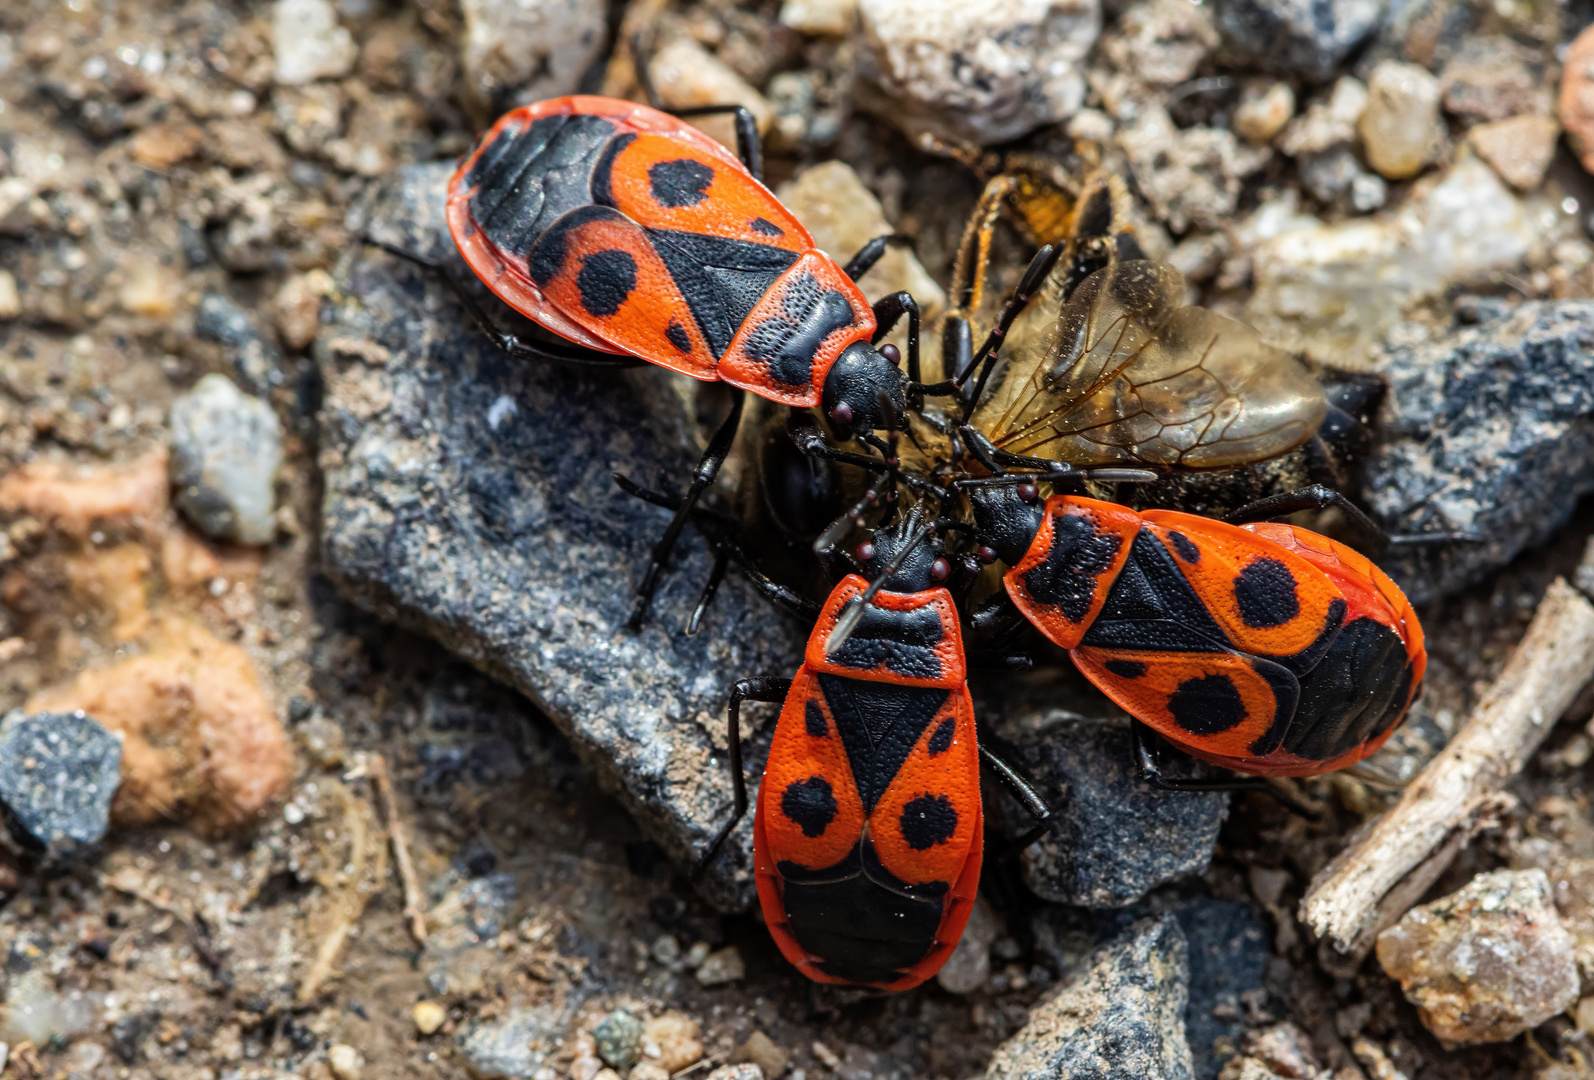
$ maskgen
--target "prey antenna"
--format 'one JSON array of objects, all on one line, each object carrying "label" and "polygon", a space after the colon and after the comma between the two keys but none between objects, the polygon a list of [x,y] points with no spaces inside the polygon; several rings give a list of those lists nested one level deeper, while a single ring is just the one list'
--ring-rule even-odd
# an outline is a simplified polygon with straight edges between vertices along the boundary
[{"label": "prey antenna", "polygon": [[914,550],[935,532],[935,522],[932,518],[919,527],[865,591],[848,603],[847,608],[838,619],[825,644],[825,656],[832,655],[843,646],[857,627],[865,611],[883,587],[886,581],[896,573]]}]

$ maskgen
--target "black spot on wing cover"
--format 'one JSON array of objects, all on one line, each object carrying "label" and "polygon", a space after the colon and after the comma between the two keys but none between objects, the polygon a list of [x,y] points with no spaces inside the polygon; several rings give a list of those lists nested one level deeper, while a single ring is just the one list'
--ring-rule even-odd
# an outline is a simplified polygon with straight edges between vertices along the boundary
[{"label": "black spot on wing cover", "polygon": [[1227,674],[1213,673],[1187,680],[1181,683],[1170,696],[1167,704],[1168,710],[1180,727],[1194,735],[1211,736],[1230,730],[1247,719],[1247,712],[1238,690]]},{"label": "black spot on wing cover", "polygon": [[823,738],[828,734],[828,725],[822,710],[816,701],[809,699],[805,704],[805,728],[810,737]]},{"label": "black spot on wing cover", "polygon": [[904,839],[914,851],[926,851],[938,844],[946,843],[955,833],[959,817],[948,796],[925,794],[914,798],[904,805],[899,824]]},{"label": "black spot on wing cover", "polygon": [[1300,613],[1298,584],[1290,570],[1282,561],[1271,558],[1259,558],[1246,565],[1233,583],[1239,614],[1247,626],[1261,629],[1285,625]]},{"label": "black spot on wing cover", "polygon": [[782,794],[781,809],[784,815],[799,826],[806,837],[815,838],[822,836],[839,811],[832,786],[823,777],[815,776],[791,783]]},{"label": "black spot on wing cover", "polygon": [[955,717],[949,717],[938,725],[927,745],[928,754],[933,757],[945,752],[950,749],[956,733],[957,723]]},{"label": "black spot on wing cover", "polygon": [[1102,575],[1110,568],[1122,545],[1122,538],[1114,533],[1098,531],[1085,517],[1077,514],[1062,514],[1054,517],[1052,544],[1044,561],[1024,574],[1023,579],[1030,596],[1039,603],[1057,606],[1072,623],[1082,622],[1088,612]]},{"label": "black spot on wing cover", "polygon": [[690,157],[654,163],[648,170],[650,193],[655,201],[666,208],[681,208],[695,206],[707,198],[706,192],[714,177],[714,170],[706,164]]},{"label": "black spot on wing cover", "polygon": [[582,306],[590,315],[606,318],[615,314],[635,288],[637,279],[637,266],[634,258],[627,250],[611,249],[592,253],[584,257],[577,275],[577,284]]}]

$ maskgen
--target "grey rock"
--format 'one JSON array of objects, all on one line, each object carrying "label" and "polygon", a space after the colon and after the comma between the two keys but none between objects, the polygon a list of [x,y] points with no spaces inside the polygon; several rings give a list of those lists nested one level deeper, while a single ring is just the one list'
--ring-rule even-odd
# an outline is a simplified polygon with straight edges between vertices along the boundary
[{"label": "grey rock", "polygon": [[1083,105],[1086,89],[1083,61],[1101,29],[1100,0],[993,0],[975,5],[959,0],[861,0],[859,7],[863,30],[859,61],[861,100],[916,139],[934,135],[985,145],[1006,141],[1073,115]]},{"label": "grey rock", "polygon": [[1594,301],[1539,301],[1520,304],[1511,314],[1422,343],[1389,347],[1386,371],[1392,386],[1384,417],[1384,442],[1366,466],[1363,493],[1371,509],[1391,533],[1462,532],[1476,539],[1442,544],[1397,546],[1379,562],[1415,602],[1425,602],[1457,590],[1500,567],[1526,549],[1544,541],[1568,519],[1578,498],[1594,489]]},{"label": "grey rock", "polygon": [[705,1080],[765,1080],[765,1073],[758,1065],[749,1063],[722,1066],[707,1074]]},{"label": "grey rock", "polygon": [[1118,939],[1090,953],[1082,967],[1032,1009],[1027,1024],[997,1050],[985,1077],[989,1080],[1189,1080],[1194,1075],[1184,1022],[1189,974],[1186,941],[1174,916],[1167,915],[1135,924]]},{"label": "grey rock", "polygon": [[278,346],[261,331],[253,315],[226,296],[218,293],[210,293],[203,296],[195,313],[194,332],[197,337],[219,343],[233,352],[234,369],[240,381],[253,394],[264,395],[285,381],[281,366],[283,358]]},{"label": "grey rock", "polygon": [[1142,782],[1133,756],[1127,719],[1091,719],[1062,708],[1051,708],[1004,725],[1002,731],[1056,813],[1056,824],[1043,838],[1025,850],[1022,861],[1025,882],[1038,896],[1054,902],[1097,908],[1126,907],[1161,883],[1206,869],[1228,806],[1228,793],[1166,792]]},{"label": "grey rock", "polygon": [[1389,8],[1388,0],[1221,0],[1217,9],[1217,24],[1232,55],[1272,70],[1316,80],[1327,79],[1351,51],[1377,31],[1385,19]]},{"label": "grey rock", "polygon": [[582,0],[463,0],[461,6],[465,27],[461,40],[461,58],[468,88],[480,102],[502,109],[510,105],[555,97],[575,91],[587,69],[602,56],[606,38],[607,4]]},{"label": "grey rock", "polygon": [[1188,943],[1189,987],[1185,1024],[1196,1080],[1216,1080],[1224,1062],[1216,1050],[1220,1038],[1233,1050],[1244,1032],[1245,996],[1260,991],[1269,950],[1267,941],[1252,909],[1243,903],[1198,897],[1177,906],[1172,913],[1176,917]]},{"label": "grey rock", "polygon": [[225,375],[209,374],[173,403],[170,416],[172,444],[170,471],[179,509],[203,532],[216,538],[257,545],[269,542],[275,536],[274,479],[284,456],[279,422],[271,406],[259,399],[243,394]]},{"label": "grey rock", "polygon": [[533,1077],[557,1052],[556,1040],[563,1035],[569,1016],[552,1006],[543,1005],[531,1008],[515,1008],[494,1021],[474,1023],[460,1036],[458,1042],[460,1054],[473,1075],[483,1080],[521,1080]]},{"label": "grey rock", "polygon": [[591,1031],[598,1055],[605,1063],[617,1069],[626,1069],[640,1060],[643,1029],[641,1021],[629,1011],[617,1009],[605,1016]]},{"label": "grey rock", "polygon": [[[625,630],[634,588],[666,515],[621,493],[610,476],[616,469],[649,484],[686,477],[700,452],[675,376],[654,367],[595,373],[507,358],[472,328],[447,288],[428,272],[373,248],[353,251],[340,270],[341,300],[314,346],[326,387],[321,428],[325,492],[323,549],[328,571],[357,602],[422,630],[533,698],[663,848],[684,865],[700,856],[731,809],[732,789],[723,753],[729,685],[742,676],[791,674],[799,663],[801,631],[786,623],[737,574],[728,578],[697,637],[681,633],[711,566],[706,544],[688,529],[643,631]],[[380,239],[426,257],[451,252],[442,221],[443,191],[451,164],[406,168],[366,212]],[[701,883],[714,902],[728,909],[752,900],[750,814]],[[493,316],[512,326],[511,312],[487,297]],[[762,758],[755,739],[748,772],[756,777]]]},{"label": "grey rock", "polygon": [[17,709],[0,722],[0,815],[19,844],[55,862],[91,853],[108,829],[110,802],[120,782],[121,740],[84,713],[43,713],[27,716]]}]

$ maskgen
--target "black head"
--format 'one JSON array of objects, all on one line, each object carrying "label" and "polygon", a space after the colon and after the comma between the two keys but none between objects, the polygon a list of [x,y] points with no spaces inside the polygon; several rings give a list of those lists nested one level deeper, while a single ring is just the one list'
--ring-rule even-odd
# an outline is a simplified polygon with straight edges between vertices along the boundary
[{"label": "black head", "polygon": [[1043,504],[1032,480],[1019,483],[991,485],[971,485],[963,488],[972,508],[979,543],[995,551],[998,557],[1010,566],[1015,565],[1025,554],[1041,527]]},{"label": "black head", "polygon": [[860,545],[857,554],[864,576],[872,582],[901,554],[905,546],[918,541],[905,555],[896,569],[881,586],[891,592],[914,593],[942,585],[950,574],[950,566],[944,555],[944,545],[937,533],[920,534],[928,516],[921,505],[916,505],[894,523],[874,530],[870,541]]},{"label": "black head", "polygon": [[864,342],[856,342],[843,352],[829,371],[823,387],[821,407],[838,437],[845,438],[856,432],[871,432],[888,426],[886,417],[881,415],[879,396],[884,391],[897,417],[903,415],[907,409],[905,376],[884,352]]}]

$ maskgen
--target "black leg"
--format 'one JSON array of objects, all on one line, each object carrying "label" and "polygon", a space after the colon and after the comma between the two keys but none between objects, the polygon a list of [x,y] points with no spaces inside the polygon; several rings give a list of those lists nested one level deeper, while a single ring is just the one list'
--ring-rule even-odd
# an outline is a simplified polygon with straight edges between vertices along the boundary
[{"label": "black leg", "polygon": [[735,123],[738,156],[744,166],[757,181],[763,183],[762,151],[755,118],[746,107],[738,104],[713,104],[682,109],[669,110],[671,114],[684,119],[701,116],[731,114]]},{"label": "black leg", "polygon": [[740,739],[740,707],[743,701],[783,702],[790,691],[792,680],[775,678],[759,678],[739,681],[733,686],[728,705],[728,753],[733,782],[734,804],[732,816],[720,830],[692,873],[693,878],[699,877],[711,863],[724,843],[746,812],[748,802]]},{"label": "black leg", "polygon": [[1003,851],[996,853],[998,857],[1019,852],[1043,836],[1050,828],[1054,812],[1039,791],[1037,785],[1021,769],[993,750],[982,740],[979,750],[982,761],[1001,781],[1017,799],[1035,823],[1031,828],[1010,842]]},{"label": "black leg", "polygon": [[745,391],[735,390],[731,411],[711,440],[694,473],[692,482],[664,534],[653,550],[650,561],[638,591],[637,600],[627,626],[634,631],[640,629],[665,566],[698,498],[713,481],[731,448],[745,404]]},{"label": "black leg", "polygon": [[1196,793],[1258,791],[1268,795],[1285,808],[1309,820],[1319,820],[1322,813],[1305,805],[1262,777],[1245,776],[1225,770],[1227,776],[1206,778],[1171,777],[1163,773],[1157,754],[1158,747],[1169,749],[1158,734],[1137,719],[1131,719],[1131,730],[1133,749],[1142,780],[1153,787],[1170,792]]},{"label": "black leg", "polygon": [[912,295],[904,290],[881,298],[873,306],[877,327],[870,344],[877,344],[893,329],[904,313],[908,318],[907,355],[908,378],[914,386],[920,383],[920,309]]},{"label": "black leg", "polygon": [[[787,432],[793,442],[804,454],[858,467],[873,472],[886,472],[890,467],[886,458],[877,458],[839,449],[828,442],[811,413],[794,409],[788,417]],[[910,474],[899,473],[897,479],[922,495],[940,497],[944,494],[937,485]]]},{"label": "black leg", "polygon": [[636,357],[603,352],[573,344],[532,344],[499,329],[447,265],[364,235],[363,242],[412,263],[439,276],[453,293],[479,331],[490,339],[497,348],[511,356],[542,361],[550,361],[608,368],[634,367],[646,362]]},{"label": "black leg", "polygon": [[[822,609],[820,605],[763,574],[734,538],[737,527],[734,521],[722,514],[702,507],[692,509],[692,519],[716,551],[716,563],[693,617],[694,623],[689,626],[689,632],[711,602],[723,577],[722,561],[728,559],[741,566],[745,575],[773,605],[794,615],[805,624],[811,625],[817,621]],[[612,475],[618,485],[628,494],[665,509],[677,510],[682,502],[680,497],[652,491],[642,487],[619,472]]]},{"label": "black leg", "polygon": [[855,282],[875,265],[883,255],[890,244],[894,243],[911,246],[912,239],[904,235],[892,233],[876,237],[866,243],[843,268],[844,273]]},{"label": "black leg", "polygon": [[699,629],[702,618],[715,597],[727,571],[729,560],[729,554],[721,548],[717,553],[709,578],[688,623],[687,635],[695,635]]},{"label": "black leg", "polygon": [[970,670],[991,671],[1023,671],[1032,670],[1035,665],[1035,658],[1027,654],[1012,654],[995,651],[970,650],[965,653],[965,660]]},{"label": "black leg", "polygon": [[1323,509],[1331,506],[1338,509],[1359,541],[1358,546],[1375,558],[1385,552],[1390,544],[1390,537],[1358,507],[1343,494],[1320,484],[1313,484],[1302,488],[1258,499],[1225,517],[1226,522],[1235,525],[1264,521],[1304,510]]},{"label": "black leg", "polygon": [[1061,252],[1060,247],[1046,245],[1036,253],[1019,284],[1006,302],[996,324],[989,333],[967,368],[955,373],[953,381],[960,388],[964,386],[976,368],[981,371],[973,393],[966,402],[963,418],[965,424],[973,413],[983,391],[1006,333],[1051,272]]}]

